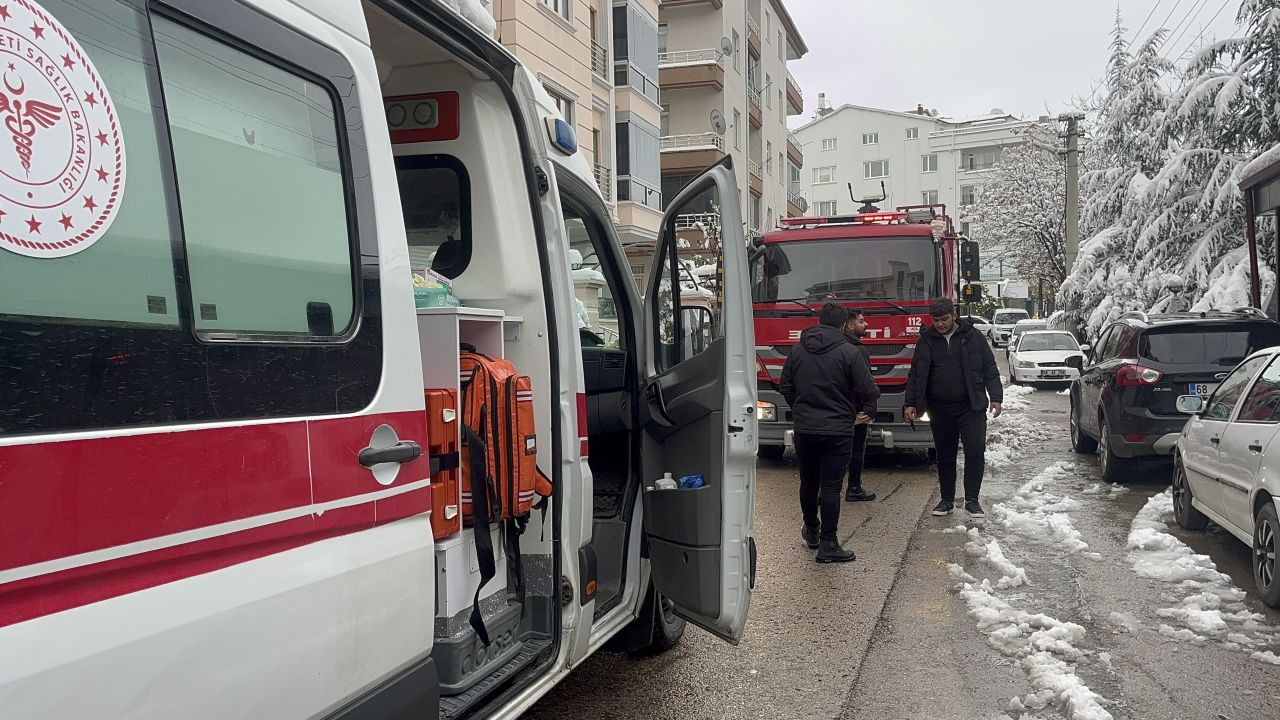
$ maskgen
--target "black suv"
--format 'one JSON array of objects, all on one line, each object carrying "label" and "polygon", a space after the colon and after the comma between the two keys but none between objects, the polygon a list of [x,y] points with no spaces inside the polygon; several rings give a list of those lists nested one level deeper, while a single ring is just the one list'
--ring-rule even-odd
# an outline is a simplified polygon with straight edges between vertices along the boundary
[{"label": "black suv", "polygon": [[1170,455],[1187,418],[1174,406],[1179,395],[1196,394],[1207,396],[1232,369],[1255,350],[1280,344],[1280,325],[1254,309],[1246,308],[1230,312],[1160,314],[1128,313],[1104,329],[1070,390],[1070,429],[1073,448],[1077,453],[1099,452],[1104,479],[1115,483],[1122,478],[1136,458]]}]

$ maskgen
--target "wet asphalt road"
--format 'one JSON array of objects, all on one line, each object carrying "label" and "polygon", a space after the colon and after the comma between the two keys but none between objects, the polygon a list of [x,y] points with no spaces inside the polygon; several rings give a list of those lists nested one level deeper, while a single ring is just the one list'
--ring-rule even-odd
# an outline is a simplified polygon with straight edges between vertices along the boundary
[{"label": "wet asphalt road", "polygon": [[[678,647],[660,657],[637,659],[611,652],[599,652],[525,716],[529,718],[804,718],[981,720],[1074,718],[1071,707],[1056,702],[1036,711],[1010,711],[1010,700],[1032,692],[1028,671],[1012,657],[998,651],[976,623],[947,568],[957,563],[977,579],[1000,576],[966,549],[966,534],[942,531],[958,524],[973,525],[963,513],[944,519],[927,514],[938,498],[933,468],[909,453],[873,456],[863,484],[881,495],[874,503],[845,504],[840,533],[858,553],[858,561],[843,566],[818,566],[800,540],[795,459],[759,464],[755,531],[759,548],[759,573],[745,639],[735,648],[691,626]],[[1280,669],[1213,641],[1189,642],[1162,635],[1160,625],[1179,624],[1157,614],[1187,595],[1170,583],[1135,575],[1126,546],[1132,520],[1148,498],[1168,488],[1168,467],[1146,467],[1117,492],[1099,484],[1095,459],[1072,454],[1067,441],[1067,396],[1041,389],[1008,415],[1024,435],[1012,461],[989,471],[983,492],[987,510],[1010,499],[1025,482],[1060,460],[1070,463],[1044,490],[1079,501],[1069,515],[1088,551],[1075,553],[1047,540],[1009,532],[989,522],[980,527],[983,540],[998,540],[1010,562],[1026,570],[1028,585],[995,591],[1007,603],[1084,627],[1075,673],[1113,718],[1237,720],[1280,718]],[[1190,534],[1171,525],[1169,531],[1199,553],[1207,554],[1248,596],[1244,605],[1279,626],[1280,616],[1256,600],[1246,547],[1220,529]],[[1113,611],[1137,621],[1126,629],[1110,619]]]}]

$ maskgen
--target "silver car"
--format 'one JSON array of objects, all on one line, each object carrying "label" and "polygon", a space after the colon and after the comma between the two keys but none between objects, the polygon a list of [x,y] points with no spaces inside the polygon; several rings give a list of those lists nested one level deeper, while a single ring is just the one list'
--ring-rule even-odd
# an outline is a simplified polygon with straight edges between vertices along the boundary
[{"label": "silver car", "polygon": [[992,317],[991,328],[988,332],[988,336],[994,347],[1001,347],[1008,344],[1014,327],[1018,321],[1029,319],[1029,314],[1025,309],[996,309]]}]

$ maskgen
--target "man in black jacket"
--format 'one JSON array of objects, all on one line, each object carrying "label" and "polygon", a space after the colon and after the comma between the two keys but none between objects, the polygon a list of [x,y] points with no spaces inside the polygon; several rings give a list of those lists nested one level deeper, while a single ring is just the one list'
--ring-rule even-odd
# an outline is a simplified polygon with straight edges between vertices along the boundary
[{"label": "man in black jacket", "polygon": [[929,307],[933,325],[921,331],[907,382],[904,413],[911,422],[924,413],[928,413],[936,450],[941,500],[931,513],[936,516],[950,515],[954,507],[959,443],[963,442],[965,454],[965,508],[971,517],[984,518],[985,514],[978,501],[984,470],[986,435],[986,412],[989,406],[994,418],[1000,416],[1003,392],[999,371],[994,355],[981,334],[974,330],[970,320],[958,320],[953,302],[946,298],[936,298]]},{"label": "man in black jacket", "polygon": [[800,467],[800,498],[804,521],[802,537],[811,549],[817,549],[816,561],[820,563],[847,562],[855,559],[855,554],[842,548],[838,540],[837,531],[844,471],[850,460],[859,412],[871,416],[874,412],[879,391],[859,351],[851,345],[841,332],[849,317],[848,309],[828,302],[820,311],[820,324],[805,331],[790,352],[782,370],[780,390],[792,410],[795,444]]},{"label": "man in black jacket", "polygon": [[[848,488],[845,494],[846,502],[873,501],[877,495],[862,488],[862,472],[864,465],[866,445],[872,416],[859,412],[858,421],[855,427],[851,457],[848,468]],[[850,344],[856,348],[869,374],[871,370],[868,352],[860,339],[866,335],[868,325],[861,310],[851,309],[849,322],[844,326],[843,331]]]}]

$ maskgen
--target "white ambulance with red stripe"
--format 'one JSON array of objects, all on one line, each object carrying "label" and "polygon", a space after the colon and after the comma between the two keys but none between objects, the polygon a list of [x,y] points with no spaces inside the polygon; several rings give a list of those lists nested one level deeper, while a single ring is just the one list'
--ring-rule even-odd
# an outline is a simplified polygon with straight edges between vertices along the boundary
[{"label": "white ambulance with red stripe", "polygon": [[[756,387],[745,250],[737,190],[727,161],[706,171],[670,202],[647,287],[637,289],[605,204],[569,127],[531,73],[490,38],[470,2],[431,0],[0,0],[0,358],[0,718],[330,718],[517,717],[608,640],[631,650],[669,648],[688,620],[735,643],[743,633],[755,571],[753,516]],[[531,381],[535,431],[508,452],[530,452],[552,487],[550,499],[522,517],[485,526],[462,507],[478,485],[459,471],[461,411],[437,405],[470,391],[458,374],[461,347],[508,361]],[[709,320],[683,310],[674,216],[694,206],[721,213],[723,284]],[[596,257],[604,329],[580,320],[570,256]],[[414,274],[429,270],[452,286],[437,302],[415,302]],[[700,488],[656,489],[663,474],[702,477]]]}]

